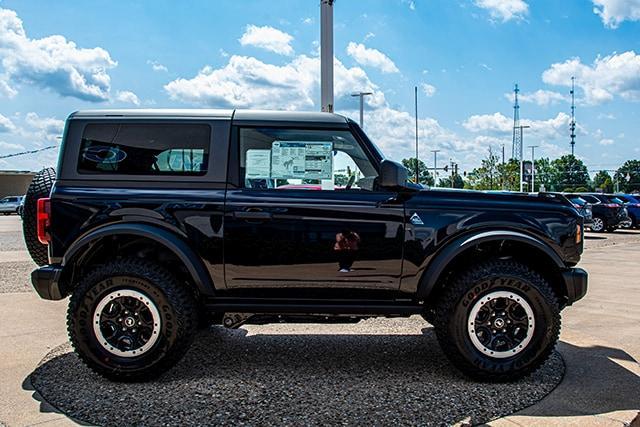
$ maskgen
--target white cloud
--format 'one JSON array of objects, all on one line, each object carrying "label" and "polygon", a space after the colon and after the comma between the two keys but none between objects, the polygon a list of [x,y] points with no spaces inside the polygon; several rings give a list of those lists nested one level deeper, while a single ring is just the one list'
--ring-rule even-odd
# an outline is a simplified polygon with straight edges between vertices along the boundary
[{"label": "white cloud", "polygon": [[10,132],[14,131],[16,127],[10,119],[1,114],[0,115],[0,133],[6,132]]},{"label": "white cloud", "polygon": [[[22,145],[13,143],[9,143],[2,141],[0,141],[0,150],[8,150],[6,151],[15,150],[23,150],[26,148]],[[7,154],[9,153],[4,153]]]},{"label": "white cloud", "polygon": [[160,72],[167,72],[168,70],[168,68],[164,65],[154,60],[147,60],[147,64],[151,66],[153,70],[153,71]]},{"label": "white cloud", "polygon": [[310,25],[314,23],[314,19],[310,17],[309,17],[302,19],[302,23],[308,25]]},{"label": "white cloud", "polygon": [[425,83],[423,83],[422,82],[421,87],[424,93],[427,97],[432,97],[436,92],[436,87],[432,85]]},{"label": "white cloud", "polygon": [[19,130],[23,137],[39,142],[44,141],[57,141],[62,135],[64,127],[64,121],[51,117],[40,117],[36,112],[30,112],[26,114],[24,121],[27,126]]},{"label": "white cloud", "polygon": [[614,140],[612,139],[604,138],[599,141],[599,144],[605,146],[612,145],[614,144]]},{"label": "white cloud", "polygon": [[292,55],[294,51],[290,44],[293,39],[293,37],[289,34],[270,26],[264,26],[260,27],[253,25],[248,25],[244,33],[239,40],[240,44],[243,46],[253,46],[283,55]]},{"label": "white cloud", "polygon": [[347,53],[359,64],[363,66],[370,66],[378,69],[384,73],[396,73],[400,71],[395,64],[390,58],[380,51],[372,48],[368,48],[363,44],[350,42],[347,47]]},{"label": "white cloud", "polygon": [[408,5],[409,9],[413,11],[416,9],[416,5],[414,0],[402,0],[402,4],[403,3],[407,5]]},{"label": "white cloud", "polygon": [[108,100],[110,88],[110,77],[107,71],[117,65],[106,50],[99,47],[89,49],[77,47],[75,43],[60,35],[54,35],[38,39],[30,39],[24,30],[22,21],[14,11],[0,8],[0,61],[2,68],[0,75],[0,90],[6,94],[15,96],[18,84],[30,84],[48,89],[63,96],[67,96],[94,102]]},{"label": "white cloud", "polygon": [[375,33],[371,32],[368,32],[363,39],[363,41],[368,41],[370,39],[375,37],[376,36]]},{"label": "white cloud", "polygon": [[575,84],[584,91],[584,101],[588,104],[594,105],[612,100],[617,96],[630,100],[640,101],[640,56],[633,51],[629,51],[619,54],[615,53],[604,57],[597,57],[592,65],[583,64],[579,58],[570,59],[562,63],[555,63],[541,75],[545,83],[570,87],[572,75],[576,77]]},{"label": "white cloud", "polygon": [[512,132],[513,126],[513,120],[508,118],[501,113],[497,112],[490,115],[489,114],[481,115],[473,115],[463,122],[463,126],[468,130],[472,132],[487,132],[495,134],[508,133]]},{"label": "white cloud", "polygon": [[475,5],[488,11],[492,19],[504,22],[512,20],[522,20],[528,13],[528,4],[522,0],[475,0]]},{"label": "white cloud", "polygon": [[640,0],[592,0],[594,5],[594,12],[601,17],[603,23],[606,27],[615,29],[623,22],[626,20],[631,21],[636,21],[640,20]]},{"label": "white cloud", "polygon": [[[568,128],[570,120],[570,116],[561,112],[556,117],[545,120],[537,120],[521,119],[521,125],[530,127],[523,132],[528,135],[551,140],[565,138],[569,133]],[[505,116],[501,113],[497,112],[493,114],[479,115],[473,115],[463,122],[463,126],[468,130],[475,133],[486,133],[492,135],[500,135],[505,136],[513,133],[513,119]],[[577,130],[579,134],[586,134],[585,130],[578,125]]]},{"label": "white cloud", "polygon": [[130,91],[118,91],[115,98],[116,100],[121,102],[128,103],[136,105],[140,105],[140,101],[137,95],[134,93]]},{"label": "white cloud", "polygon": [[[519,101],[523,103],[531,103],[536,104],[540,106],[546,106],[556,104],[559,102],[565,102],[569,101],[569,96],[564,94],[553,91],[545,90],[539,90],[529,93],[520,93],[518,96]],[[511,92],[505,94],[505,96],[509,101],[513,103],[514,99],[514,94]]]},{"label": "white cloud", "polygon": [[[202,106],[279,109],[296,110],[313,108],[319,86],[320,58],[300,55],[284,65],[269,64],[252,57],[233,55],[224,67],[216,69],[209,66],[204,67],[196,76],[190,79],[180,78],[169,83],[164,87],[171,99]],[[357,67],[347,68],[339,61],[334,60],[334,91],[336,98],[347,96],[355,89],[374,92],[374,95],[366,98],[368,105],[379,106],[385,102],[384,95],[369,79],[363,69]]]}]

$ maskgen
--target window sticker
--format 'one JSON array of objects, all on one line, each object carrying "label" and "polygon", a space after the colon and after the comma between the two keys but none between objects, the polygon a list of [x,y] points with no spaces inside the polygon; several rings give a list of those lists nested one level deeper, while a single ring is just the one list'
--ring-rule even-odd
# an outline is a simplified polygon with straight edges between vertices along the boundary
[{"label": "window sticker", "polygon": [[276,179],[306,179],[329,180],[333,178],[333,148],[332,143],[322,142],[275,141],[272,143],[271,156],[271,178]]},{"label": "window sticker", "polygon": [[267,149],[249,149],[246,153],[246,172],[245,177],[249,179],[269,179],[271,176],[270,172],[271,170],[271,150]]},{"label": "window sticker", "polygon": [[96,163],[109,164],[122,162],[127,156],[126,152],[117,147],[101,146],[97,145],[86,148],[83,153],[83,157],[87,160]]}]

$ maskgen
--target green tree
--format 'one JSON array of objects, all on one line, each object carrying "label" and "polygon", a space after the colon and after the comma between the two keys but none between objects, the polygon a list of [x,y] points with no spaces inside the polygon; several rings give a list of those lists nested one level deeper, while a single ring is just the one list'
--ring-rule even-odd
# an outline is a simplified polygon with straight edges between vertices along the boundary
[{"label": "green tree", "polygon": [[613,193],[613,182],[612,178],[608,172],[604,170],[600,170],[594,177],[593,181],[594,189],[597,191],[601,191],[607,193]]},{"label": "green tree", "polygon": [[535,186],[534,191],[540,191],[542,185],[545,191],[557,191],[554,170],[552,163],[549,158],[541,158],[535,161]]},{"label": "green tree", "polygon": [[463,179],[459,174],[455,174],[454,176],[453,174],[453,185],[452,182],[452,177],[450,176],[443,178],[439,180],[439,187],[448,188],[461,188],[459,189],[465,188],[465,183]]},{"label": "green tree", "polygon": [[581,160],[572,155],[565,155],[552,161],[551,164],[554,170],[554,179],[556,186],[556,190],[573,191],[578,187],[591,188],[590,179],[587,168]]},{"label": "green tree", "polygon": [[500,164],[498,156],[494,154],[490,147],[487,158],[481,160],[481,166],[472,170],[468,175],[468,182],[467,187],[478,190],[489,190],[500,189],[502,185],[501,178]]},{"label": "green tree", "polygon": [[510,191],[519,191],[520,173],[520,164],[518,160],[514,159],[510,159],[503,164],[501,162],[498,167],[500,179],[502,183],[504,189]]},{"label": "green tree", "polygon": [[[432,174],[430,174],[426,165],[422,160],[418,160],[419,179],[419,183],[425,185],[429,186],[433,186],[434,180]],[[402,160],[402,164],[409,170],[409,179],[413,182],[415,182],[416,159],[412,157],[413,158],[406,158]]]},{"label": "green tree", "polygon": [[[636,191],[640,191],[640,160],[628,160],[614,173],[614,180],[618,180],[619,190],[628,193]],[[630,178],[627,180],[627,176]]]}]

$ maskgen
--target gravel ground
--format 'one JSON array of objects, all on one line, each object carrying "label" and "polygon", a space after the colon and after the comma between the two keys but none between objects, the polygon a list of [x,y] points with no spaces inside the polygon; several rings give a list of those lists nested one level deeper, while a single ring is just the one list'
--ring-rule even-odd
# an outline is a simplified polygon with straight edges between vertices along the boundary
[{"label": "gravel ground", "polygon": [[0,231],[0,251],[19,251],[26,250],[26,248],[21,229],[17,229],[16,231]]},{"label": "gravel ground", "polygon": [[97,425],[301,425],[345,425],[362,424],[385,425],[447,425],[458,422],[482,423],[514,412],[538,401],[552,390],[562,379],[565,366],[556,352],[543,367],[531,376],[515,383],[499,384],[475,383],[464,378],[448,364],[437,343],[433,329],[417,316],[409,319],[371,319],[355,325],[281,325],[247,326],[237,330],[228,330],[218,327],[202,332],[187,355],[178,366],[154,382],[130,384],[113,383],[103,379],[84,366],[65,343],[50,352],[31,376],[32,384],[49,403],[78,420]]},{"label": "gravel ground", "polygon": [[21,261],[19,262],[0,262],[0,293],[19,292],[29,292],[33,290],[30,280],[30,273],[37,267],[32,261]]},{"label": "gravel ground", "polygon": [[640,244],[640,230],[617,230],[612,233],[597,233],[589,232],[585,233],[585,244],[584,246],[585,250],[596,249],[615,245],[628,244]]}]

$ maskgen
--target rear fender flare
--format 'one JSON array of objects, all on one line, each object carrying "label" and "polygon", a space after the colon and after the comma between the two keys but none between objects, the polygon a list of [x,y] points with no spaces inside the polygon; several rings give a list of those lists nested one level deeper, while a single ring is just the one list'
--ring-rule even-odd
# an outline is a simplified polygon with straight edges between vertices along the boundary
[{"label": "rear fender flare", "polygon": [[62,260],[63,273],[66,266],[73,265],[76,257],[82,255],[91,245],[99,240],[109,236],[118,235],[140,236],[153,240],[166,248],[175,254],[186,267],[192,278],[199,292],[204,295],[213,295],[215,288],[207,269],[199,256],[188,246],[186,242],[174,233],[162,228],[146,224],[112,224],[95,229],[84,235],[71,244]]},{"label": "rear fender flare", "polygon": [[527,234],[515,231],[507,230],[494,230],[479,232],[469,235],[462,236],[450,242],[442,249],[437,254],[429,263],[426,268],[419,283],[418,296],[421,299],[426,299],[435,288],[441,275],[446,269],[449,264],[461,253],[477,244],[493,241],[515,241],[528,245],[545,253],[559,269],[566,268],[560,256],[549,245],[537,238]]}]

